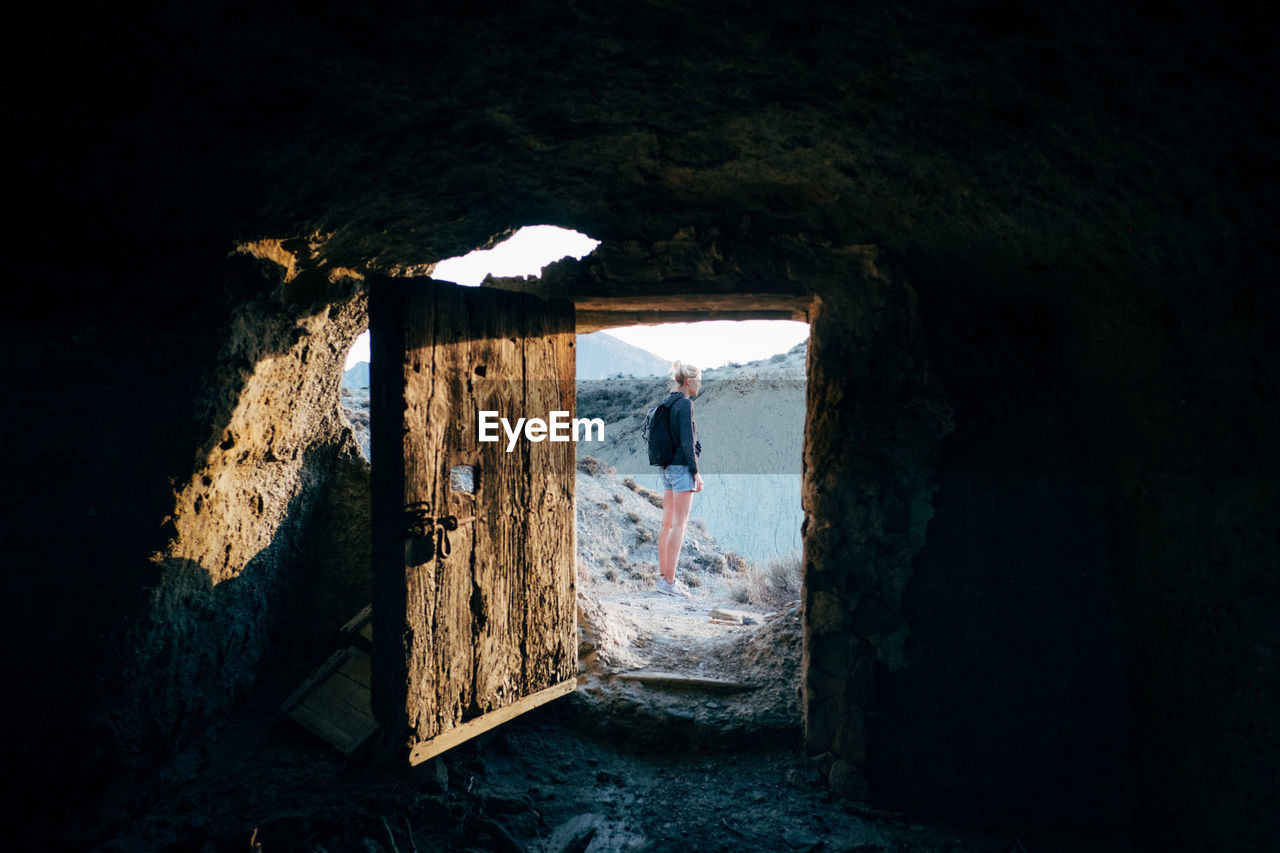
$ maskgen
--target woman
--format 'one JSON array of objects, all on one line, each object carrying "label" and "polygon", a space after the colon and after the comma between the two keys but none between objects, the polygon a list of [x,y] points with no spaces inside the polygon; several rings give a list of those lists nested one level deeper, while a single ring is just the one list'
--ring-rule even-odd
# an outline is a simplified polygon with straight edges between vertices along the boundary
[{"label": "woman", "polygon": [[676,360],[669,373],[675,387],[662,404],[669,406],[669,424],[674,450],[672,462],[661,469],[663,489],[663,518],[657,541],[660,576],[656,582],[659,593],[688,598],[690,593],[686,585],[676,578],[676,567],[688,520],[693,494],[702,490],[703,481],[698,470],[697,458],[700,452],[693,415],[692,398],[697,396],[701,382],[701,369]]}]

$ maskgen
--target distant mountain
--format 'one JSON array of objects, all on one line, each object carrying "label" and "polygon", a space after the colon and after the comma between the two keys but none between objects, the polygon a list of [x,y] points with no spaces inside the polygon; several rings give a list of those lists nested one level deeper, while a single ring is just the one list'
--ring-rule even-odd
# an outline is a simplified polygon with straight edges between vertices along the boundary
[{"label": "distant mountain", "polygon": [[577,379],[582,380],[597,380],[619,375],[640,377],[663,376],[670,367],[670,362],[648,351],[626,343],[604,332],[595,332],[577,335]]},{"label": "distant mountain", "polygon": [[[577,379],[602,379],[618,375],[644,377],[665,375],[670,366],[669,362],[643,349],[633,346],[603,332],[596,332],[576,336]],[[369,388],[369,363],[361,360],[343,374],[342,386],[349,388]]]},{"label": "distant mountain", "polygon": [[348,388],[368,388],[370,384],[369,362],[364,361],[360,361],[344,372],[341,386]]}]

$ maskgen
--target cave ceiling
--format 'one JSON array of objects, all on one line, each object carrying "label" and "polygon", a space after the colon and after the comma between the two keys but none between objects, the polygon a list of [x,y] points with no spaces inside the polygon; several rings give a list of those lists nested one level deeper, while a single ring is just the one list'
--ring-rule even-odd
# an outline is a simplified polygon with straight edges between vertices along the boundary
[{"label": "cave ceiling", "polygon": [[[1103,3],[1021,6],[997,3],[895,5],[530,2],[509,8],[319,3],[286,10],[208,3],[140,16],[123,33],[120,22],[91,22],[59,39],[81,62],[52,80],[68,97],[33,134],[62,146],[73,122],[81,155],[72,205],[113,208],[116,227],[153,246],[159,233],[202,234],[226,247],[263,239],[300,241],[313,263],[405,273],[502,239],[521,225],[547,223],[573,228],[611,244],[693,239],[745,275],[778,235],[813,246],[873,243],[902,254],[994,253],[1023,266],[1150,264],[1237,203],[1218,194],[1274,158],[1259,141],[1271,120],[1251,102],[1269,53],[1252,27],[1177,4],[1132,8]],[[1242,214],[1234,226],[1258,229]]]}]

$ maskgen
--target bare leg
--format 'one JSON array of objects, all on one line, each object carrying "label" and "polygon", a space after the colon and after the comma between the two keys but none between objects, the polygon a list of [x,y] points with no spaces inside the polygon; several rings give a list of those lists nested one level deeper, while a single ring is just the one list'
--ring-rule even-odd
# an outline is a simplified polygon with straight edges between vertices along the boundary
[{"label": "bare leg", "polygon": [[665,490],[663,500],[663,514],[662,527],[658,535],[659,566],[662,577],[669,582],[674,582],[676,565],[684,537],[694,492],[676,492]]},{"label": "bare leg", "polygon": [[674,578],[674,566],[668,564],[668,552],[666,544],[673,524],[675,504],[672,490],[666,489],[663,495],[663,514],[660,528],[657,539],[658,556],[660,576],[670,581]]}]

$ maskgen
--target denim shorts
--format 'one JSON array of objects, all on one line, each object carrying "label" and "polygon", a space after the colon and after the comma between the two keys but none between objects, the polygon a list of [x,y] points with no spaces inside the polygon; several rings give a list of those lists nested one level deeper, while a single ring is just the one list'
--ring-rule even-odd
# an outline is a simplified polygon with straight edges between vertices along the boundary
[{"label": "denim shorts", "polygon": [[663,489],[675,492],[690,492],[695,490],[694,476],[689,473],[688,465],[678,464],[673,464],[661,468],[661,480]]}]

